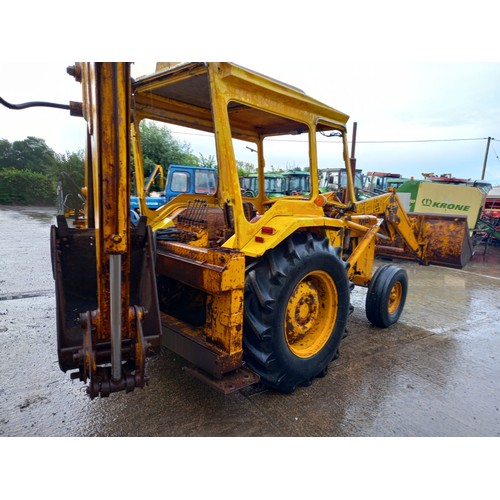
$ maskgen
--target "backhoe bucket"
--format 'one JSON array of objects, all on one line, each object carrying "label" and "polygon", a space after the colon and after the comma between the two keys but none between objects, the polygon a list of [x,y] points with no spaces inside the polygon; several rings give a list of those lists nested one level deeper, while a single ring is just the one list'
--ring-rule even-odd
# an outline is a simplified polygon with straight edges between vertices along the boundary
[{"label": "backhoe bucket", "polygon": [[[434,214],[408,213],[409,218],[415,219],[414,232],[422,252],[421,259],[424,263],[460,269],[464,267],[472,257],[473,249],[466,216],[458,216]],[[416,260],[415,254],[402,245],[398,245],[399,249],[384,243],[376,248],[377,255],[385,257],[393,257],[405,259]]]},{"label": "backhoe bucket", "polygon": [[[64,216],[58,216],[58,226],[51,226],[51,242],[52,264],[56,290],[56,303],[57,337],[59,364],[62,371],[79,368],[80,363],[79,359],[84,341],[84,329],[80,323],[80,315],[97,309],[97,280],[95,246],[95,229],[69,229]],[[131,229],[130,280],[130,306],[139,305],[147,311],[142,322],[142,329],[144,333],[144,340],[148,346],[146,355],[160,351],[161,331],[154,265],[153,243],[151,229],[143,227]],[[106,353],[98,353],[98,358]],[[127,351],[122,354],[127,359]]]}]

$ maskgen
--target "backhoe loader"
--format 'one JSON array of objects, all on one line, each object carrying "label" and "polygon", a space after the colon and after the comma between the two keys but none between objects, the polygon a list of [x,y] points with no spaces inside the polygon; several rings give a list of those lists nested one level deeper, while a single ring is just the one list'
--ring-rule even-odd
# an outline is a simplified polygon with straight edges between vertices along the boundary
[{"label": "backhoe loader", "polygon": [[[463,266],[471,256],[466,218],[406,213],[394,191],[361,201],[356,200],[347,137],[347,115],[312,98],[299,89],[232,63],[180,63],[133,81],[129,63],[78,63],[67,69],[82,85],[82,105],[72,103],[73,114],[80,114],[87,122],[86,174],[86,228],[73,228],[61,215],[50,231],[57,306],[58,353],[60,368],[86,384],[91,398],[123,390],[129,392],[148,383],[145,359],[165,347],[185,358],[188,372],[226,394],[258,382],[274,390],[287,393],[326,374],[330,362],[337,357],[350,311],[350,292],[354,286],[367,287],[366,316],[373,325],[386,329],[398,321],[405,303],[409,279],[404,269],[392,264],[374,267],[375,257],[412,259],[424,265]],[[139,194],[141,217],[137,226],[130,225],[129,210],[131,156],[133,161],[137,186],[144,186],[140,131],[140,120],[154,120],[170,126],[186,127],[211,137],[218,162],[218,185],[215,194],[181,195],[154,212],[147,207],[143,190]],[[270,152],[278,140],[299,138],[310,175],[310,193],[269,198],[263,183]],[[334,192],[320,193],[318,171],[329,166],[320,144],[331,140],[347,172],[347,192],[341,201]],[[242,143],[256,152],[259,180],[257,193],[241,193],[235,153]]]}]

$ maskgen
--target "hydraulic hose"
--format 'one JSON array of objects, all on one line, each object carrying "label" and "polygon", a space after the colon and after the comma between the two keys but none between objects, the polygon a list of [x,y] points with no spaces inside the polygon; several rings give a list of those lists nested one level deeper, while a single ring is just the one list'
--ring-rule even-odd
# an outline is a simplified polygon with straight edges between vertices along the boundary
[{"label": "hydraulic hose", "polygon": [[10,109],[18,110],[27,108],[32,107],[49,107],[61,109],[70,110],[70,105],[47,102],[39,101],[35,101],[18,104],[12,104],[6,101],[0,96],[0,103],[6,107]]}]

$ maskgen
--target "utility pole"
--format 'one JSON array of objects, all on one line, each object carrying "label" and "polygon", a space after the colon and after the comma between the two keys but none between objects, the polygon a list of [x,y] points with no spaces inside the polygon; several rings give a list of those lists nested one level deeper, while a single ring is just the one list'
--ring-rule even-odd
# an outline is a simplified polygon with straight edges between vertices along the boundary
[{"label": "utility pole", "polygon": [[481,180],[484,180],[486,168],[487,161],[489,150],[490,143],[492,138],[490,137],[487,138],[487,143],[485,155],[483,164],[483,168],[482,173]]}]

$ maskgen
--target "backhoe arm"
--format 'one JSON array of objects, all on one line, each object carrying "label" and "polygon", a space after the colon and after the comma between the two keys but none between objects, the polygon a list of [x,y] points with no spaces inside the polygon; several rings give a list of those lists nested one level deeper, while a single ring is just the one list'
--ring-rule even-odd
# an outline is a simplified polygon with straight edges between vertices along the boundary
[{"label": "backhoe arm", "polygon": [[[112,392],[143,387],[147,380],[144,366],[146,354],[159,348],[160,329],[153,261],[151,231],[142,223],[132,232],[129,219],[131,90],[130,67],[129,63],[83,63],[76,66],[75,75],[82,82],[83,98],[83,115],[87,122],[86,182],[89,194],[86,210],[89,227],[82,229],[69,229],[63,217],[58,218],[58,227],[52,229],[52,251],[58,308],[58,346],[60,366],[64,370],[79,368],[71,377],[85,381],[90,380],[88,392],[91,397],[108,395]],[[74,326],[76,320],[81,328]],[[144,320],[147,312],[148,322]]]}]

